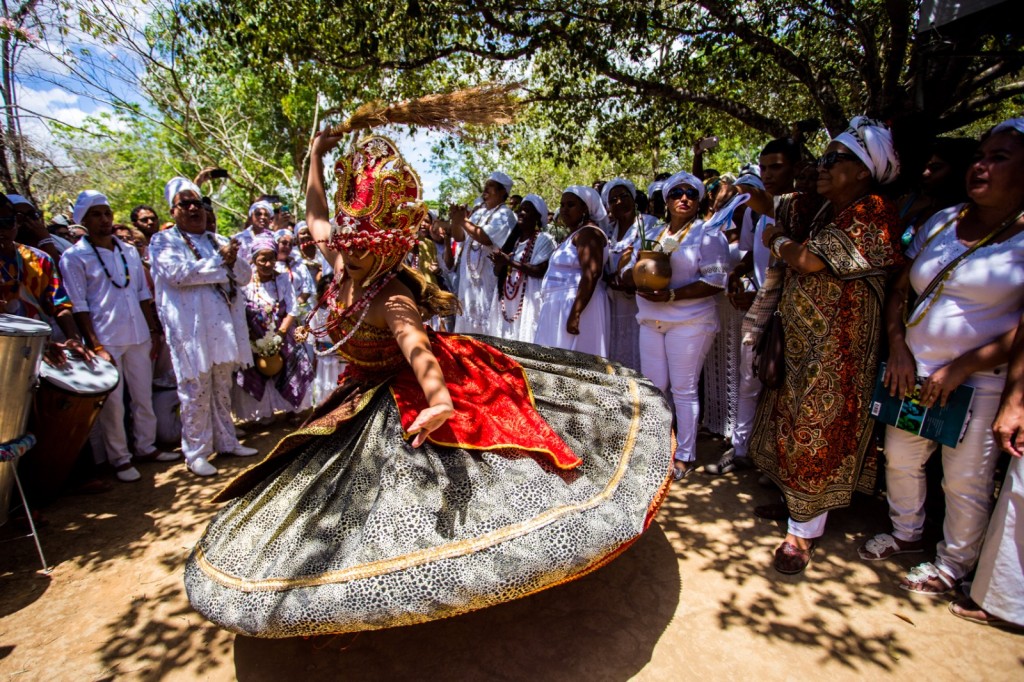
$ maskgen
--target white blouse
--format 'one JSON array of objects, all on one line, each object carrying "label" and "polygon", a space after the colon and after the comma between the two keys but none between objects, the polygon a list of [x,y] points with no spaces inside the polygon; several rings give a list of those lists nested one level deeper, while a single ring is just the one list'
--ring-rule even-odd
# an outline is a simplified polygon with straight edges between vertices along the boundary
[{"label": "white blouse", "polygon": [[[919,376],[926,377],[965,353],[988,343],[1018,326],[1024,302],[1024,231],[1002,242],[984,245],[961,261],[926,300],[918,300],[911,314],[905,341],[916,359]],[[948,263],[968,249],[956,237],[956,217],[962,204],[938,212],[919,229],[906,254],[914,260],[910,273],[910,284],[919,295]],[[1005,380],[1005,366],[976,373],[969,382],[977,386],[981,382],[1000,384]]]},{"label": "white blouse", "polygon": [[[725,290],[728,280],[729,246],[727,240],[718,227],[707,228],[702,220],[696,220],[684,236],[679,246],[670,256],[671,271],[670,288],[675,289],[700,281]],[[648,321],[657,321],[673,323],[688,322],[703,318],[707,315],[717,315],[714,295],[693,299],[681,299],[670,302],[651,302],[638,295],[636,300],[638,308],[637,320],[641,322]],[[627,270],[635,266],[640,247],[638,239]],[[657,230],[652,239],[660,239],[669,226],[663,223]]]}]

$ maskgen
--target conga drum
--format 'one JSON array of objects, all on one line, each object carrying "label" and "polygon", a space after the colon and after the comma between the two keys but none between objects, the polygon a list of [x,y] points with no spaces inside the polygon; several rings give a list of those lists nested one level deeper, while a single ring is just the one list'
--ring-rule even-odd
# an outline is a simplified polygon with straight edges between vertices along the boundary
[{"label": "conga drum", "polygon": [[[0,314],[0,386],[3,390],[0,402],[0,444],[22,436],[25,432],[44,349],[51,332],[49,325],[33,319],[7,314]],[[0,524],[6,523],[13,483],[15,462],[2,462],[0,466]]]},{"label": "conga drum", "polygon": [[28,429],[37,437],[37,443],[32,452],[22,459],[19,470],[26,492],[35,502],[44,504],[56,498],[72,472],[78,455],[88,439],[89,433],[107,397],[119,382],[119,373],[114,365],[98,357],[89,362],[66,351],[67,364],[59,368],[43,363],[40,373],[41,379]]}]

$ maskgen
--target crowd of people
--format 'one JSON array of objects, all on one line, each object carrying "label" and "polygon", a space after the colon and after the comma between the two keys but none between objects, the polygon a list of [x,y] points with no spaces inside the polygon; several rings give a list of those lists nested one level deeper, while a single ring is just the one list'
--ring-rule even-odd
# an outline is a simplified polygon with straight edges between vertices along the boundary
[{"label": "crowd of people", "polygon": [[[813,160],[798,137],[769,140],[755,165],[724,174],[703,168],[704,147],[696,145],[694,168],[653,179],[642,192],[626,177],[567,187],[551,206],[537,194],[516,195],[514,179],[497,170],[488,177],[476,205],[427,214],[405,264],[458,299],[460,312],[430,310],[428,324],[437,330],[482,335],[603,356],[646,377],[665,394],[674,415],[673,479],[682,481],[696,471],[696,441],[701,424],[728,439],[728,448],[703,472],[717,476],[756,467],[783,501],[756,509],[760,516],[789,520],[772,566],[787,575],[805,570],[832,510],[848,507],[855,491],[875,492],[883,478],[893,527],[868,539],[857,551],[864,561],[882,561],[901,553],[931,553],[924,540],[927,461],[940,449],[945,516],[935,558],[911,569],[899,585],[915,594],[951,594],[977,572],[968,596],[953,603],[953,613],[980,622],[1024,625],[1024,577],[1017,519],[1022,510],[1021,419],[1024,378],[1024,118],[993,127],[980,140],[938,139],[916,189],[900,197],[888,190],[901,172],[891,131],[880,122],[859,116]],[[114,362],[124,377],[102,409],[96,428],[106,460],[123,482],[140,478],[135,461],[174,461],[179,455],[158,450],[153,378],[169,378],[177,389],[182,454],[192,474],[214,476],[213,454],[256,455],[239,441],[236,425],[290,416],[295,422],[329,396],[344,365],[330,344],[301,332],[326,323],[320,302],[335,283],[336,255],[317,241],[307,225],[264,198],[251,204],[245,229],[229,239],[217,233],[213,209],[196,182],[177,177],[167,183],[164,197],[173,222],[161,230],[156,209],[142,205],[131,211],[131,225],[118,225],[102,191],[81,192],[70,217],[45,224],[38,209],[18,194],[0,200],[0,251],[6,312],[51,321],[56,341],[48,361],[62,362],[61,350]],[[883,360],[882,384],[892,395],[931,408],[944,405],[957,386],[974,387],[970,420],[955,447],[886,425],[882,440],[869,409]],[[774,321],[784,337],[781,379],[763,385],[754,369],[770,351],[762,343]],[[1001,450],[1015,454],[992,512]],[[130,410],[131,446],[126,432],[125,405]]]}]

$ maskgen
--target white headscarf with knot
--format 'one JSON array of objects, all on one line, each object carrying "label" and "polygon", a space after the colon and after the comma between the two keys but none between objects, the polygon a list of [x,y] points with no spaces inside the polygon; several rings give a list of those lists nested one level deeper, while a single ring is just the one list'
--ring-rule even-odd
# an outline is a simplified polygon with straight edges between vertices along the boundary
[{"label": "white headscarf with knot", "polygon": [[541,229],[546,228],[548,221],[548,207],[543,198],[536,194],[530,193],[523,198],[521,205],[524,204],[529,203],[539,212]]},{"label": "white headscarf with knot", "polygon": [[300,230],[309,226],[305,220],[301,220],[296,223],[294,227],[293,234],[297,240]]},{"label": "white headscarf with knot", "polygon": [[573,194],[583,201],[587,207],[590,218],[603,230],[607,232],[608,215],[600,196],[597,191],[591,187],[579,185],[573,185],[566,188],[563,192]]},{"label": "white headscarf with knot", "polygon": [[760,177],[751,173],[744,173],[737,178],[733,184],[736,185],[746,185],[754,187],[760,190],[764,191],[765,187]]},{"label": "white headscarf with knot", "polygon": [[505,188],[506,192],[510,194],[513,186],[513,181],[509,175],[499,171],[495,171],[490,174],[488,181],[493,181]]},{"label": "white headscarf with knot", "polygon": [[860,159],[869,170],[873,178],[881,185],[892,183],[899,175],[900,165],[899,159],[894,147],[891,131],[881,122],[864,116],[857,116],[852,119],[847,130],[833,138],[833,142],[841,143]]},{"label": "white headscarf with knot", "polygon": [[1015,117],[1002,122],[993,127],[991,131],[992,134],[1002,132],[1009,130],[1014,130],[1021,134],[1024,134],[1024,117]]},{"label": "white headscarf with knot", "polygon": [[652,198],[655,192],[661,191],[664,185],[665,180],[658,180],[654,181],[648,185],[646,192],[649,198]]},{"label": "white headscarf with knot", "polygon": [[706,190],[702,181],[692,174],[685,171],[680,171],[673,175],[665,181],[661,191],[667,202],[668,196],[672,189],[685,184],[690,186],[697,190],[699,194],[699,200],[703,200]]},{"label": "white headscarf with knot", "polygon": [[73,221],[80,225],[89,209],[95,206],[109,206],[109,203],[105,195],[96,190],[84,190],[77,197],[73,210]]},{"label": "white headscarf with knot", "polygon": [[190,180],[181,176],[170,179],[165,186],[164,195],[169,207],[174,209],[175,198],[181,191],[191,190],[199,197],[203,196],[198,186]]},{"label": "white headscarf with knot", "polygon": [[248,216],[252,217],[256,210],[261,209],[265,209],[272,217],[274,213],[274,209],[272,204],[265,200],[261,200],[253,203],[250,207],[248,212]]},{"label": "white headscarf with knot", "polygon": [[625,178],[617,177],[606,183],[602,189],[601,194],[602,201],[606,208],[610,208],[609,203],[609,199],[611,190],[618,186],[622,186],[626,187],[635,202],[636,196],[636,188],[633,182]]}]

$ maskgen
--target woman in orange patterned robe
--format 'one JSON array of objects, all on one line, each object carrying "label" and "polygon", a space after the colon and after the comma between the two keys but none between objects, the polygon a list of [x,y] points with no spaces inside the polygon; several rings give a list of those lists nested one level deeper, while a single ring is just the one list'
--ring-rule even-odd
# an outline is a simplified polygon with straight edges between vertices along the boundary
[{"label": "woman in orange patterned robe", "polygon": [[782,489],[790,515],[787,537],[775,554],[774,568],[784,573],[799,573],[807,564],[816,539],[823,534],[827,511],[848,506],[856,488],[869,489],[874,485],[875,462],[865,463],[873,431],[868,409],[878,367],[885,285],[888,274],[902,266],[896,207],[876,193],[876,185],[893,179],[899,169],[888,130],[874,122],[858,117],[847,132],[833,140],[819,163],[818,194],[828,200],[816,213],[812,207],[821,200],[803,194],[785,198],[779,212],[779,226],[765,231],[765,243],[786,270],[779,306],[785,334],[785,380],[778,389],[765,389],[758,407],[751,450],[756,464]]}]

